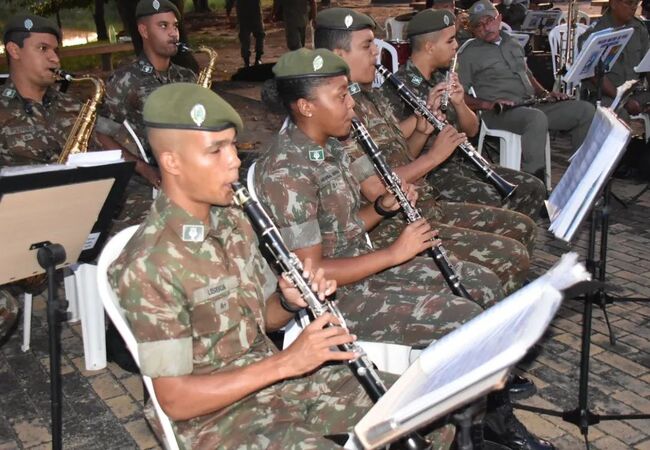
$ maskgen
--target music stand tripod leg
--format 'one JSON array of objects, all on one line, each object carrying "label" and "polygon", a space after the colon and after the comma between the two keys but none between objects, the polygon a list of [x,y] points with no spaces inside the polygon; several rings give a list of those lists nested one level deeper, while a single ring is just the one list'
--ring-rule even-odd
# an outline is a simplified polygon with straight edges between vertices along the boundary
[{"label": "music stand tripod leg", "polygon": [[52,449],[57,450],[62,449],[62,399],[61,376],[61,344],[60,340],[61,326],[61,321],[65,316],[67,305],[67,300],[59,300],[56,290],[55,267],[65,261],[66,255],[64,248],[58,244],[49,244],[38,249],[37,256],[39,265],[46,270],[48,281],[48,295],[47,312],[49,341],[50,375]]}]

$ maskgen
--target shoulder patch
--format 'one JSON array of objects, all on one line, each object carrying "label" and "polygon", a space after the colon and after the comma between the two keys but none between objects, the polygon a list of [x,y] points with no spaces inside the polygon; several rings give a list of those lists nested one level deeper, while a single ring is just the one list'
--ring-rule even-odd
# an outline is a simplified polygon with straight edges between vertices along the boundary
[{"label": "shoulder patch", "polygon": [[152,73],[153,71],[153,66],[149,65],[151,64],[142,63],[140,68],[143,73]]},{"label": "shoulder patch", "polygon": [[323,149],[317,149],[313,150],[309,150],[309,159],[312,161],[323,161],[324,159],[324,153]]},{"label": "shoulder patch", "polygon": [[361,91],[361,89],[358,83],[354,82],[349,84],[348,89],[349,93],[353,96]]},{"label": "shoulder patch", "polygon": [[421,77],[417,75],[413,75],[411,79],[411,83],[415,86],[420,86],[423,80],[422,77]]},{"label": "shoulder patch", "polygon": [[183,225],[182,230],[182,240],[186,242],[202,242],[204,239],[204,235],[205,231],[203,225]]},{"label": "shoulder patch", "polygon": [[8,98],[14,98],[16,94],[16,90],[11,88],[5,88],[2,93],[2,96]]}]

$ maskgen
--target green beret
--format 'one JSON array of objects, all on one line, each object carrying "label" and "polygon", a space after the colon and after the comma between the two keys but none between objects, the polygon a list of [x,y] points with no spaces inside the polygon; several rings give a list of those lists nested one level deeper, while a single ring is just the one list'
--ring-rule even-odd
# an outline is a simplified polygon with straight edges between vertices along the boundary
[{"label": "green beret", "polygon": [[468,11],[470,24],[474,25],[479,22],[482,17],[489,16],[495,17],[499,14],[497,10],[490,0],[479,0],[470,7]]},{"label": "green beret", "polygon": [[312,77],[331,77],[339,75],[349,75],[349,68],[346,62],[341,58],[329,50],[321,48],[313,50],[305,48],[302,48],[297,50],[288,52],[282,55],[272,69],[276,79],[282,79]]},{"label": "green beret", "polygon": [[209,89],[194,83],[172,83],[160,87],[150,94],[145,103],[143,111],[144,122],[147,127],[154,128],[208,131],[221,131],[233,127],[240,133],[243,128],[243,123],[238,113],[224,100],[218,95]]},{"label": "green beret", "polygon": [[408,38],[418,35],[438,31],[451,26],[455,24],[455,18],[454,14],[447,10],[437,10],[427,9],[418,13],[408,22],[407,29],[407,34]]},{"label": "green beret", "polygon": [[140,0],[137,5],[135,15],[136,19],[165,12],[173,12],[178,20],[181,21],[181,15],[175,4],[168,0]]},{"label": "green beret", "polygon": [[16,32],[23,32],[46,33],[56,36],[58,41],[60,42],[62,38],[60,30],[56,23],[48,19],[32,14],[18,14],[9,19],[6,24],[3,36],[3,41],[6,45],[9,33]]},{"label": "green beret", "polygon": [[315,20],[316,24],[315,28],[331,29],[336,30],[356,31],[369,28],[376,29],[376,22],[369,16],[352,9],[335,7],[323,10],[318,13]]}]

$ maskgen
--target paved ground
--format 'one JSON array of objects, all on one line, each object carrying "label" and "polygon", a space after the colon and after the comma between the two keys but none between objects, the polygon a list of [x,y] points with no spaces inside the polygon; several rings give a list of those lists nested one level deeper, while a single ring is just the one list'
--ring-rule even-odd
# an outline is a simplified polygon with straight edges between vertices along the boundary
[{"label": "paved ground", "polygon": [[[112,362],[103,371],[85,372],[80,326],[64,325],[63,336],[64,443],[66,448],[156,448],[157,444],[144,419],[141,410],[143,396],[140,378],[122,370]],[[650,305],[642,303],[617,303],[606,308],[619,343],[611,347],[602,311],[595,309],[589,398],[591,406],[599,413],[650,413],[650,331],[648,324]],[[49,448],[49,400],[47,338],[44,300],[36,297],[32,326],[32,349],[24,354],[20,349],[21,327],[0,350],[0,450],[18,448]],[[532,364],[522,368],[537,384],[539,393],[527,404],[568,410],[576,405],[582,306],[580,301],[568,300],[563,305],[541,345],[541,353]],[[615,203],[612,209],[608,266],[608,280],[617,295],[650,296],[650,191],[626,209]],[[259,150],[276,127],[279,117],[267,115],[256,102],[257,90],[248,85],[221,84],[217,89],[230,92],[226,97],[243,109],[248,129],[240,140],[246,152]],[[603,422],[590,428],[589,439],[595,449],[650,449],[650,420],[638,421]],[[577,428],[554,418],[520,411],[520,416],[532,430],[556,444],[559,449],[569,450],[583,447],[582,438]],[[541,221],[538,243],[534,258],[534,272],[539,275],[569,248],[545,231],[549,223]],[[567,164],[566,140],[560,136],[553,139],[553,179],[556,184]],[[643,185],[617,179],[613,190],[622,197],[628,198],[640,191]],[[585,227],[571,247],[585,258],[587,244]]]}]

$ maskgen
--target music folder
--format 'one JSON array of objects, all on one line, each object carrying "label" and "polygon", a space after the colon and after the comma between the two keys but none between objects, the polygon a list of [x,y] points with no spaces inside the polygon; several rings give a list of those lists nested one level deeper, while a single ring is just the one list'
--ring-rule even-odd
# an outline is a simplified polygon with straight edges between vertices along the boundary
[{"label": "music folder", "polygon": [[402,436],[442,417],[458,409],[490,391],[503,387],[508,372],[542,336],[560,306],[564,290],[582,281],[588,280],[591,276],[578,261],[578,254],[569,253],[562,256],[559,262],[545,274],[444,337],[430,345],[386,393],[354,427],[354,436],[345,447],[351,449],[375,449],[396,441]]},{"label": "music folder", "polygon": [[37,262],[36,253],[39,248],[49,243],[61,244],[67,253],[66,261],[57,268],[80,262],[89,262],[95,259],[107,238],[112,219],[122,199],[127,183],[134,170],[135,162],[118,162],[91,167],[76,167],[57,165],[14,167],[3,168],[0,174],[0,234],[2,241],[3,254],[0,258],[0,285],[45,272]]}]

